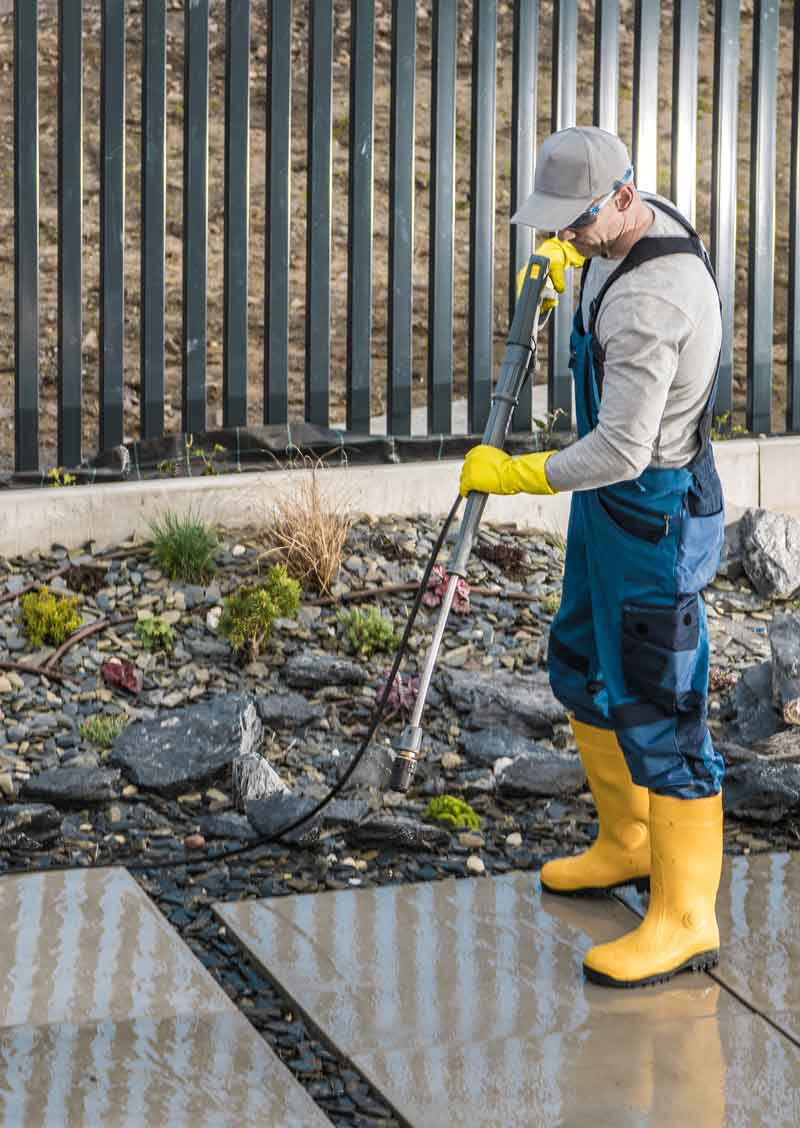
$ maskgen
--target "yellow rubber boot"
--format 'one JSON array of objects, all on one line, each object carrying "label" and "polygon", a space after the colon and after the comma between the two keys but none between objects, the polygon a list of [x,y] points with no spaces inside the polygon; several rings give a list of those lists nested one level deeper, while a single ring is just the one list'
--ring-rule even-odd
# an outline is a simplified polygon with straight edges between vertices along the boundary
[{"label": "yellow rubber boot", "polygon": [[585,724],[571,718],[572,727],[598,813],[599,831],[597,839],[588,850],[578,855],[548,862],[542,867],[541,880],[546,891],[559,894],[587,894],[607,891],[617,886],[646,879],[650,871],[649,812],[649,797],[647,789],[634,784],[614,731]]},{"label": "yellow rubber boot", "polygon": [[636,929],[616,941],[591,948],[583,963],[588,979],[611,986],[630,987],[662,982],[682,971],[705,970],[716,965],[719,957],[719,934],[715,906],[722,866],[723,826],[721,793],[708,798],[686,800],[663,796],[650,792],[650,827],[652,860],[650,903],[645,919]]}]

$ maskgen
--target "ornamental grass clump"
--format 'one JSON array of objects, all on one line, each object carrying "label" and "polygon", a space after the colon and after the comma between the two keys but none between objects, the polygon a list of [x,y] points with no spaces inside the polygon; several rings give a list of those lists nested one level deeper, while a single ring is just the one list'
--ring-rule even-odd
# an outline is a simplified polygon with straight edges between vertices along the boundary
[{"label": "ornamental grass clump", "polygon": [[160,650],[171,652],[174,646],[175,634],[172,626],[159,617],[145,616],[137,621],[135,628],[135,633],[145,650],[151,651]]},{"label": "ornamental grass clump", "polygon": [[480,829],[481,823],[481,818],[475,810],[464,801],[456,797],[448,795],[443,795],[430,800],[423,817],[427,820],[441,822],[457,828],[464,827],[474,830]]},{"label": "ornamental grass clump", "polygon": [[309,476],[300,478],[293,493],[278,497],[266,518],[262,536],[266,546],[263,555],[285,565],[290,576],[298,580],[303,587],[329,595],[341,568],[343,550],[353,519],[347,511],[347,501],[328,488],[323,496],[317,472],[324,464],[311,461]]},{"label": "ornamental grass clump", "polygon": [[390,619],[384,617],[377,608],[372,607],[365,611],[354,609],[339,613],[338,620],[344,631],[345,645],[350,652],[366,658],[377,652],[390,653],[396,650],[399,640]]},{"label": "ornamental grass clump", "polygon": [[52,592],[45,586],[39,590],[28,592],[20,597],[20,606],[24,631],[32,646],[39,647],[46,645],[59,646],[75,631],[82,625],[82,618],[77,609],[80,602],[78,596],[65,596]]},{"label": "ornamental grass clump", "polygon": [[219,633],[228,640],[234,651],[247,656],[250,661],[255,661],[271,635],[274,621],[279,618],[291,618],[297,613],[299,606],[300,584],[289,576],[283,564],[271,567],[262,585],[244,585],[225,600],[223,612],[219,624]]},{"label": "ornamental grass clump", "polygon": [[209,580],[215,569],[214,555],[219,543],[216,531],[197,517],[190,514],[184,517],[168,511],[161,520],[150,523],[152,542],[152,554],[155,564],[170,580],[201,585]]}]

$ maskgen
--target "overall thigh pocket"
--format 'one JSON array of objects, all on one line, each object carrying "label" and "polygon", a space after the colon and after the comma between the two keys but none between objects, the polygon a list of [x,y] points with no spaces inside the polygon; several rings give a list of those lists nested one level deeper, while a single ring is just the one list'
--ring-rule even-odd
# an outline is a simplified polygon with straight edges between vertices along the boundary
[{"label": "overall thigh pocket", "polygon": [[624,679],[629,692],[663,708],[667,712],[677,712],[686,696],[690,693],[700,630],[698,596],[693,594],[679,597],[677,604],[669,606],[634,603],[624,603],[622,613],[622,663]]}]

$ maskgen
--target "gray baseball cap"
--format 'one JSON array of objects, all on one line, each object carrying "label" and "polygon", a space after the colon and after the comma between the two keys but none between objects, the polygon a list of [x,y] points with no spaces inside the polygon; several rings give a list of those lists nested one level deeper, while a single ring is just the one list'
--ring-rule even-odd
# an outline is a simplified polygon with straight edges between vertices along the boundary
[{"label": "gray baseball cap", "polygon": [[542,230],[557,230],[567,227],[598,198],[607,194],[625,175],[631,164],[627,148],[618,136],[594,126],[570,127],[554,133],[544,141],[538,153],[533,192],[511,219],[511,223],[520,223]]}]

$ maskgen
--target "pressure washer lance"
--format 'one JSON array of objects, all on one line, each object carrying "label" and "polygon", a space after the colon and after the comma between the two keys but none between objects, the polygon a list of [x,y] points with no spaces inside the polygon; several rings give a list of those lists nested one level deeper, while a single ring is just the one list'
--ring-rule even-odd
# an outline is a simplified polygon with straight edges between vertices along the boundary
[{"label": "pressure washer lance", "polygon": [[[542,299],[548,296],[546,289],[549,262],[547,258],[533,255],[529,260],[523,289],[518,302],[507,340],[505,355],[497,379],[489,417],[482,441],[486,445],[503,448],[512,417],[527,378],[533,372],[538,333],[550,314],[540,319],[539,307]],[[400,792],[408,791],[415,773],[422,742],[421,718],[459,579],[466,576],[467,564],[488,497],[485,493],[470,492],[457,539],[448,567],[449,579],[431,644],[420,680],[420,686],[410,721],[397,742],[390,783],[390,789]]]}]

